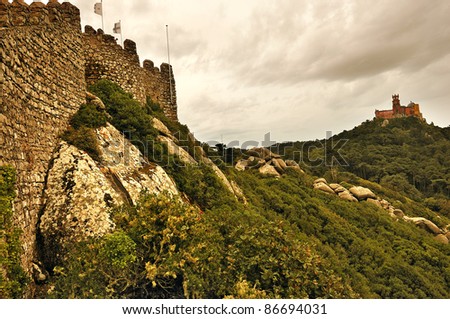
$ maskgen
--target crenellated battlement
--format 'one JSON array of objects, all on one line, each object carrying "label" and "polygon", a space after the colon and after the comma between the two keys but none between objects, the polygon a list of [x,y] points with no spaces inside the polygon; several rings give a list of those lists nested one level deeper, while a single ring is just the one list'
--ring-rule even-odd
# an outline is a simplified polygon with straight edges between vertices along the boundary
[{"label": "crenellated battlement", "polygon": [[76,28],[80,28],[80,10],[69,2],[65,2],[61,4],[56,0],[51,0],[46,4],[36,1],[29,5],[22,0],[14,0],[11,4],[6,0],[1,0],[0,7],[0,27],[12,27],[35,26],[54,24],[58,24],[64,22]]},{"label": "crenellated battlement", "polygon": [[170,65],[166,63],[162,63],[158,69],[151,60],[144,60],[142,67],[137,52],[137,47],[135,42],[128,39],[124,41],[123,47],[118,44],[117,40],[114,36],[106,34],[100,29],[96,30],[90,26],[86,26],[83,36],[86,64],[86,81],[89,86],[101,79],[107,79],[116,83],[126,91],[132,93],[135,99],[145,105],[147,96],[151,97],[153,101],[157,102],[161,105],[164,112],[170,119],[177,120],[177,104],[175,82],[172,69]]}]

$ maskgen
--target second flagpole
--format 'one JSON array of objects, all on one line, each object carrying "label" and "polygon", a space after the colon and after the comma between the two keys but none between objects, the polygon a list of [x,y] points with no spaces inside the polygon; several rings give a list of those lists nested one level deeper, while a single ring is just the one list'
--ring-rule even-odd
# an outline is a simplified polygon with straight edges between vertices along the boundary
[{"label": "second flagpole", "polygon": [[169,34],[168,25],[166,25],[166,30],[167,48],[168,57],[169,71],[169,78],[170,96],[170,100],[171,104],[173,104],[172,97],[172,68],[170,60],[170,53],[169,38]]}]

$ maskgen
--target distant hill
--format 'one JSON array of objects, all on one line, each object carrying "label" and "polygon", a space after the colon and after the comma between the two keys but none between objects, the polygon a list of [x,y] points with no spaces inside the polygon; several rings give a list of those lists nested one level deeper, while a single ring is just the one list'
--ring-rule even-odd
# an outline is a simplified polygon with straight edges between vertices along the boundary
[{"label": "distant hill", "polygon": [[[351,130],[340,133],[328,140],[301,142],[277,145],[278,149],[285,157],[303,161],[303,165],[313,174],[319,176],[325,175],[331,180],[336,179],[336,172],[351,172],[362,178],[372,181],[422,202],[434,211],[450,216],[450,127],[441,128],[412,117],[386,120],[380,119],[365,122]],[[332,156],[341,161],[340,166],[336,161],[332,162]],[[331,145],[338,145],[334,150]]]}]

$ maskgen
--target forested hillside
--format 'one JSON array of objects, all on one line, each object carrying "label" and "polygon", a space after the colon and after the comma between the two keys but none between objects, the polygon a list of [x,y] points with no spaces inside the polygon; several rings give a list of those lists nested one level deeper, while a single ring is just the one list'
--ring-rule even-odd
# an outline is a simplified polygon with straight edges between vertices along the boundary
[{"label": "forested hillside", "polygon": [[[321,176],[325,175],[334,180],[333,171],[345,171],[353,173],[362,178],[378,183],[383,186],[394,190],[422,203],[434,211],[450,217],[450,127],[442,128],[424,122],[414,117],[393,119],[386,121],[378,119],[367,121],[349,131],[345,131],[326,141],[297,142],[292,144],[283,144],[279,146],[280,152],[288,158],[302,159],[305,167],[312,173]],[[333,156],[339,160],[339,164],[330,165]],[[313,150],[308,155],[307,150]],[[338,147],[332,147],[339,143]]]}]

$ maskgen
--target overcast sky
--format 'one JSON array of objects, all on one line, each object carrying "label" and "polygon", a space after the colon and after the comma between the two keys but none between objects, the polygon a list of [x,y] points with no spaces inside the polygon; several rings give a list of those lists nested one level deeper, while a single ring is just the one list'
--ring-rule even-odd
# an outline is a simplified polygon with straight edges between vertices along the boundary
[{"label": "overcast sky", "polygon": [[[205,141],[260,140],[268,131],[277,142],[325,138],[326,131],[338,133],[373,118],[375,109],[391,109],[391,94],[399,94],[403,106],[411,100],[419,104],[427,121],[443,127],[450,125],[450,1],[446,0],[245,0],[103,0],[105,31],[112,34],[113,23],[122,20],[123,37],[135,40],[141,60],[150,59],[157,65],[167,61],[165,25],[169,25],[171,56],[177,86],[179,119],[190,127],[198,139]],[[93,13],[95,0],[71,0],[81,10],[83,30],[86,24],[101,29],[101,17]]]}]

